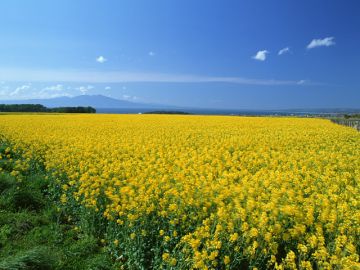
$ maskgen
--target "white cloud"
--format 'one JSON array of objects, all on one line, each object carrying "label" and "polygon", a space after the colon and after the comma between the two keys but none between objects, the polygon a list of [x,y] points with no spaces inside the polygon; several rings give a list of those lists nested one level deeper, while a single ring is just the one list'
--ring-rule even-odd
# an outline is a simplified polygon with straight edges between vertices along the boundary
[{"label": "white cloud", "polygon": [[266,50],[260,50],[262,51],[258,51],[255,56],[252,57],[253,59],[261,61],[265,61],[266,60],[266,56],[269,52]]},{"label": "white cloud", "polygon": [[284,48],[280,50],[279,49],[278,55],[282,55],[286,53],[289,53],[290,52],[290,48],[288,47],[286,47]]},{"label": "white cloud", "polygon": [[307,83],[309,81],[305,80],[300,80],[296,83],[299,85],[303,85]]},{"label": "white cloud", "polygon": [[32,98],[48,98],[65,97],[72,97],[74,96],[66,92],[58,93],[51,93],[47,92],[47,93],[42,92],[44,93],[38,92],[40,93],[33,93]]},{"label": "white cloud", "polygon": [[307,49],[310,49],[318,47],[326,46],[326,47],[335,45],[334,37],[327,37],[323,39],[314,39],[307,45]]},{"label": "white cloud", "polygon": [[147,54],[150,56],[155,56],[155,52],[151,51]]},{"label": "white cloud", "polygon": [[123,94],[122,97],[124,100],[136,100],[139,98],[136,96],[132,96],[127,94]]},{"label": "white cloud", "polygon": [[83,95],[87,93],[88,91],[88,90],[85,86],[82,86],[78,87],[78,89]]},{"label": "white cloud", "polygon": [[65,92],[64,93],[65,89],[70,90],[71,90],[71,87],[67,86],[67,87],[61,84],[58,84],[54,85],[45,87],[41,90],[36,92],[32,92],[30,97],[33,98],[52,98],[66,96],[71,96],[69,93]]},{"label": "white cloud", "polygon": [[75,88],[77,90],[81,92],[81,94],[85,95],[88,91],[95,88],[95,87],[91,85],[86,85],[88,86],[82,86]]},{"label": "white cloud", "polygon": [[106,90],[110,90],[112,88],[110,86],[106,86],[105,89]]},{"label": "white cloud", "polygon": [[59,84],[53,86],[49,86],[42,89],[45,91],[63,91],[64,89],[63,85]]},{"label": "white cloud", "polygon": [[48,86],[43,88],[39,90],[37,88],[33,87],[31,83],[27,83],[19,86],[12,90],[11,90],[9,86],[5,85],[0,85],[0,96],[2,96],[2,98],[9,99],[20,99],[47,98],[51,98],[65,96],[73,96],[67,92],[63,91],[67,88],[65,86],[60,84]]},{"label": "white cloud", "polygon": [[[143,82],[172,83],[208,83],[217,82],[238,84],[251,85],[297,85],[298,81],[292,80],[259,79],[239,77],[217,76],[207,76],[187,74],[176,74],[140,72],[108,71],[92,71],[70,70],[52,70],[46,69],[42,70],[30,69],[4,69],[0,68],[0,80],[15,81],[51,82],[58,81],[65,82],[90,84],[91,83],[107,83],[105,84],[116,83]],[[80,90],[77,87],[76,90]]]},{"label": "white cloud", "polygon": [[29,90],[31,85],[32,84],[25,84],[27,85],[23,85],[18,87],[13,91],[8,94],[11,96],[17,96],[19,95],[26,90]]},{"label": "white cloud", "polygon": [[96,61],[100,63],[103,63],[107,61],[107,59],[105,57],[101,56],[100,56],[96,58]]},{"label": "white cloud", "polygon": [[82,86],[82,87],[79,88],[79,90],[84,96],[89,90],[88,89]]}]

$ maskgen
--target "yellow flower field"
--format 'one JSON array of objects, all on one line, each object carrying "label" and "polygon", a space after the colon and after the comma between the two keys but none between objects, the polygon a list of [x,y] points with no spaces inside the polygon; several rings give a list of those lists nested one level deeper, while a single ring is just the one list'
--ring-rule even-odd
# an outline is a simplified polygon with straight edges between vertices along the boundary
[{"label": "yellow flower field", "polygon": [[12,143],[13,150],[22,153],[23,161],[16,167],[18,171],[29,165],[29,161],[35,159],[45,165],[63,208],[79,222],[80,231],[84,220],[94,216],[102,219],[104,244],[116,258],[123,261],[125,268],[212,269],[359,269],[360,215],[360,133],[350,128],[336,125],[327,120],[318,119],[211,116],[122,115],[0,115],[0,136]]}]

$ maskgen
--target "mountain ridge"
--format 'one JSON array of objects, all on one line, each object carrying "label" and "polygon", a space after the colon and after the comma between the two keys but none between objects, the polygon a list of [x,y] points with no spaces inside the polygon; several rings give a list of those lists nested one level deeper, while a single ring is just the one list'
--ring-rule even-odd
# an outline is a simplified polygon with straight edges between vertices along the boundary
[{"label": "mountain ridge", "polygon": [[44,99],[31,99],[9,100],[0,100],[0,104],[40,104],[50,108],[57,107],[64,107],[85,106],[89,106],[101,109],[105,108],[109,109],[124,108],[142,108],[146,107],[148,108],[171,107],[167,106],[154,104],[138,103],[130,101],[117,99],[109,97],[102,95],[80,95],[78,96],[70,97],[66,96]]},{"label": "mountain ridge", "polygon": [[127,113],[126,109],[133,113],[138,112],[143,112],[151,110],[183,110],[197,114],[235,114],[233,113],[241,114],[245,112],[248,114],[252,114],[256,112],[265,112],[268,114],[286,113],[287,114],[293,113],[298,114],[307,114],[355,113],[360,113],[360,108],[307,108],[267,109],[227,108],[213,108],[191,107],[170,105],[146,103],[141,103],[125,100],[117,99],[99,94],[97,95],[82,95],[70,97],[65,96],[43,99],[30,99],[8,100],[0,100],[0,104],[41,104],[48,108],[63,107],[74,107],[81,106],[85,107],[89,106],[95,108],[99,111],[105,113],[117,113],[117,110],[122,110]]}]

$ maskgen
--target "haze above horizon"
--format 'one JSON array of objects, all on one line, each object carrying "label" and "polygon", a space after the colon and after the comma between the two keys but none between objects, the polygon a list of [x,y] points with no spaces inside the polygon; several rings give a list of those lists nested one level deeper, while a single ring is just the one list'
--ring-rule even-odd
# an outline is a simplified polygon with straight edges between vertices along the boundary
[{"label": "haze above horizon", "polygon": [[14,0],[2,2],[0,22],[0,100],[47,98],[85,94],[95,95],[99,94],[125,100],[143,103],[157,103],[177,106],[250,109],[319,108],[360,108],[360,52],[360,33],[357,28],[360,23],[360,3],[355,0],[345,1],[307,0],[294,2],[285,0],[275,1],[248,0],[244,1],[195,1],[185,0],[133,1],[37,0],[29,1]]}]

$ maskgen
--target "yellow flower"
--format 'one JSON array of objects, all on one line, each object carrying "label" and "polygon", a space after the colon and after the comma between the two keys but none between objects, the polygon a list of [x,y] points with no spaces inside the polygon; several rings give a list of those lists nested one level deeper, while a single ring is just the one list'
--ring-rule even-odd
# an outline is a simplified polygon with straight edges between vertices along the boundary
[{"label": "yellow flower", "polygon": [[235,242],[238,238],[239,237],[238,233],[235,233],[231,235],[230,238],[230,242]]},{"label": "yellow flower", "polygon": [[165,236],[164,239],[165,242],[171,241],[169,240],[171,239],[170,236]]},{"label": "yellow flower", "polygon": [[175,266],[177,264],[177,260],[175,258],[171,258],[170,260],[170,264],[171,266]]},{"label": "yellow flower", "polygon": [[170,254],[168,253],[164,253],[162,254],[162,258],[165,262],[166,261],[170,258]]},{"label": "yellow flower", "polygon": [[298,250],[303,253],[307,253],[308,250],[306,246],[302,244],[298,244]]},{"label": "yellow flower", "polygon": [[224,264],[227,265],[230,263],[230,257],[229,256],[225,256],[224,259]]},{"label": "yellow flower", "polygon": [[258,230],[256,228],[252,228],[250,231],[250,237],[254,237],[254,238],[258,236]]},{"label": "yellow flower", "polygon": [[210,258],[208,259],[212,261],[215,260],[218,255],[218,251],[215,251],[211,252],[208,258]]}]

